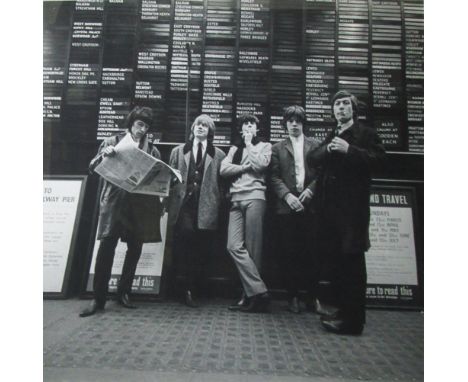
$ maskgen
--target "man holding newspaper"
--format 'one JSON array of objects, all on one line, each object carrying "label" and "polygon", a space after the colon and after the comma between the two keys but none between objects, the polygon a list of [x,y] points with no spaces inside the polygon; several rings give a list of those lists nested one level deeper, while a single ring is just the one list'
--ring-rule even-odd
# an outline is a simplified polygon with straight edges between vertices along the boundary
[{"label": "man holding newspaper", "polygon": [[175,174],[161,160],[159,150],[148,141],[147,134],[153,118],[152,110],[148,107],[137,107],[129,113],[124,122],[127,132],[123,134],[107,138],[102,143],[96,156],[90,163],[90,172],[96,171],[101,177],[101,186],[98,237],[100,244],[97,254],[93,284],[94,298],[88,307],[80,313],[81,317],[91,316],[104,309],[116,246],[119,239],[127,243],[127,250],[122,271],[117,290],[117,302],[126,308],[137,308],[130,301],[129,296],[136,269],[141,254],[143,242],[161,242],[160,219],[162,208],[159,197],[167,195],[171,179]]}]

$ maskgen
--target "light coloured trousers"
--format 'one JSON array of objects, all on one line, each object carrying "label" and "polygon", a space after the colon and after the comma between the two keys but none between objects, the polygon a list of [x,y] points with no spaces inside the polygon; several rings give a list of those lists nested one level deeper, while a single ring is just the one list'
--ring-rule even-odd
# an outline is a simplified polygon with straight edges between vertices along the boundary
[{"label": "light coloured trousers", "polygon": [[234,261],[239,273],[245,294],[249,297],[266,292],[267,289],[259,274],[259,270],[261,262],[263,238],[263,223],[266,206],[266,200],[254,199],[252,200],[236,201],[232,203],[229,216],[228,239],[227,248]]}]

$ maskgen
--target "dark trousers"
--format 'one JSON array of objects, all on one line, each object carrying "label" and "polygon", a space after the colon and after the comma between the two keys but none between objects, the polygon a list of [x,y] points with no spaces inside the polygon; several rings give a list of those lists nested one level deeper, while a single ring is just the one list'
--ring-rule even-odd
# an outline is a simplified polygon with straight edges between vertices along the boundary
[{"label": "dark trousers", "polygon": [[277,215],[276,219],[277,223],[279,257],[279,261],[283,282],[290,298],[297,297],[300,289],[306,289],[311,297],[315,297],[318,278],[318,266],[316,256],[313,245],[314,243],[314,219],[313,215],[306,213],[291,213],[284,215]]},{"label": "dark trousers", "polygon": [[318,222],[317,234],[320,269],[319,279],[322,281],[329,281],[332,298],[331,303],[339,309],[339,316],[348,321],[359,324],[365,323],[365,304],[367,280],[367,276],[365,258],[364,252],[358,252],[350,253],[343,250],[339,232],[332,219],[322,216]]},{"label": "dark trousers", "polygon": [[188,290],[200,292],[206,279],[206,265],[211,249],[211,245],[214,239],[212,231],[198,229],[196,223],[196,209],[189,208],[189,206],[184,206],[181,210],[178,220],[175,226],[173,246],[176,268],[177,277],[183,280],[182,286],[184,290]]},{"label": "dark trousers", "polygon": [[[119,239],[118,237],[108,237],[100,240],[100,244],[97,255],[95,266],[95,272],[93,285],[94,291],[94,299],[101,305],[105,304],[112,267],[115,254],[115,249]],[[127,250],[122,270],[122,274],[118,286],[117,292],[120,296],[125,293],[130,293],[137,265],[141,255],[142,247],[143,243],[135,238],[129,237],[127,240]]]},{"label": "dark trousers", "polygon": [[339,254],[340,258],[337,263],[334,280],[332,280],[332,286],[335,285],[336,287],[338,306],[341,316],[347,320],[358,324],[365,323],[365,304],[367,277],[365,261],[365,255],[363,252],[359,253],[342,253]]}]

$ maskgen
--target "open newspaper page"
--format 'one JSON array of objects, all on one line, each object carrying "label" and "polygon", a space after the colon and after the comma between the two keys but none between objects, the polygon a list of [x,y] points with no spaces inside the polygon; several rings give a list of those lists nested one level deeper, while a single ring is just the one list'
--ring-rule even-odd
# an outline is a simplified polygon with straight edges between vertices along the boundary
[{"label": "open newspaper page", "polygon": [[126,135],[115,147],[115,155],[111,157],[105,157],[99,165],[95,168],[95,172],[111,183],[129,192],[160,196],[164,197],[168,196],[172,179],[176,178],[180,183],[182,179],[179,171],[172,168],[160,160],[155,158],[138,148],[130,135]]}]

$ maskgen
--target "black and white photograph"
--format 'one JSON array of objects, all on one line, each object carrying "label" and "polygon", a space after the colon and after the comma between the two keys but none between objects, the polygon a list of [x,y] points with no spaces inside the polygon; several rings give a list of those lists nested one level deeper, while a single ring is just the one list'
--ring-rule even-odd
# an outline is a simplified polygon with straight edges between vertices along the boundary
[{"label": "black and white photograph", "polygon": [[[462,123],[463,95],[425,90],[425,30],[426,1],[419,0],[43,0],[31,10],[36,23],[26,34],[37,34],[34,44],[42,66],[39,96],[17,99],[26,115],[29,102],[37,108],[42,97],[42,121],[33,112],[34,130],[42,131],[42,153],[28,156],[30,145],[41,146],[35,137],[21,136],[28,161],[42,163],[42,183],[28,194],[37,203],[41,189],[43,202],[36,215],[42,218],[42,240],[29,250],[36,266],[37,282],[14,294],[17,301],[34,292],[38,314],[34,321],[38,374],[29,381],[292,382],[422,381],[435,375],[425,370],[440,349],[427,334],[425,301],[436,297],[438,331],[447,326],[454,337],[466,319],[465,311],[456,311],[465,291],[451,282],[463,280],[430,263],[430,278],[438,280],[435,289],[425,282],[426,258],[443,260],[445,253],[425,243],[427,236],[439,242],[449,240],[425,230],[425,212],[431,226],[467,225],[437,216],[425,204],[425,174],[429,169],[444,189],[436,193],[438,209],[455,210],[448,181],[452,170],[425,160],[425,98],[431,98],[431,112],[440,111],[434,97],[448,98]],[[430,128],[442,137],[430,146],[443,146],[455,125],[430,122]],[[446,56],[446,68],[463,78],[461,63]],[[442,297],[457,288],[457,304]],[[27,267],[26,258],[15,265],[17,272]],[[24,234],[15,248],[30,242]],[[26,209],[12,207],[27,220]],[[453,374],[445,380],[464,380]],[[30,230],[40,234],[40,226]]]}]

